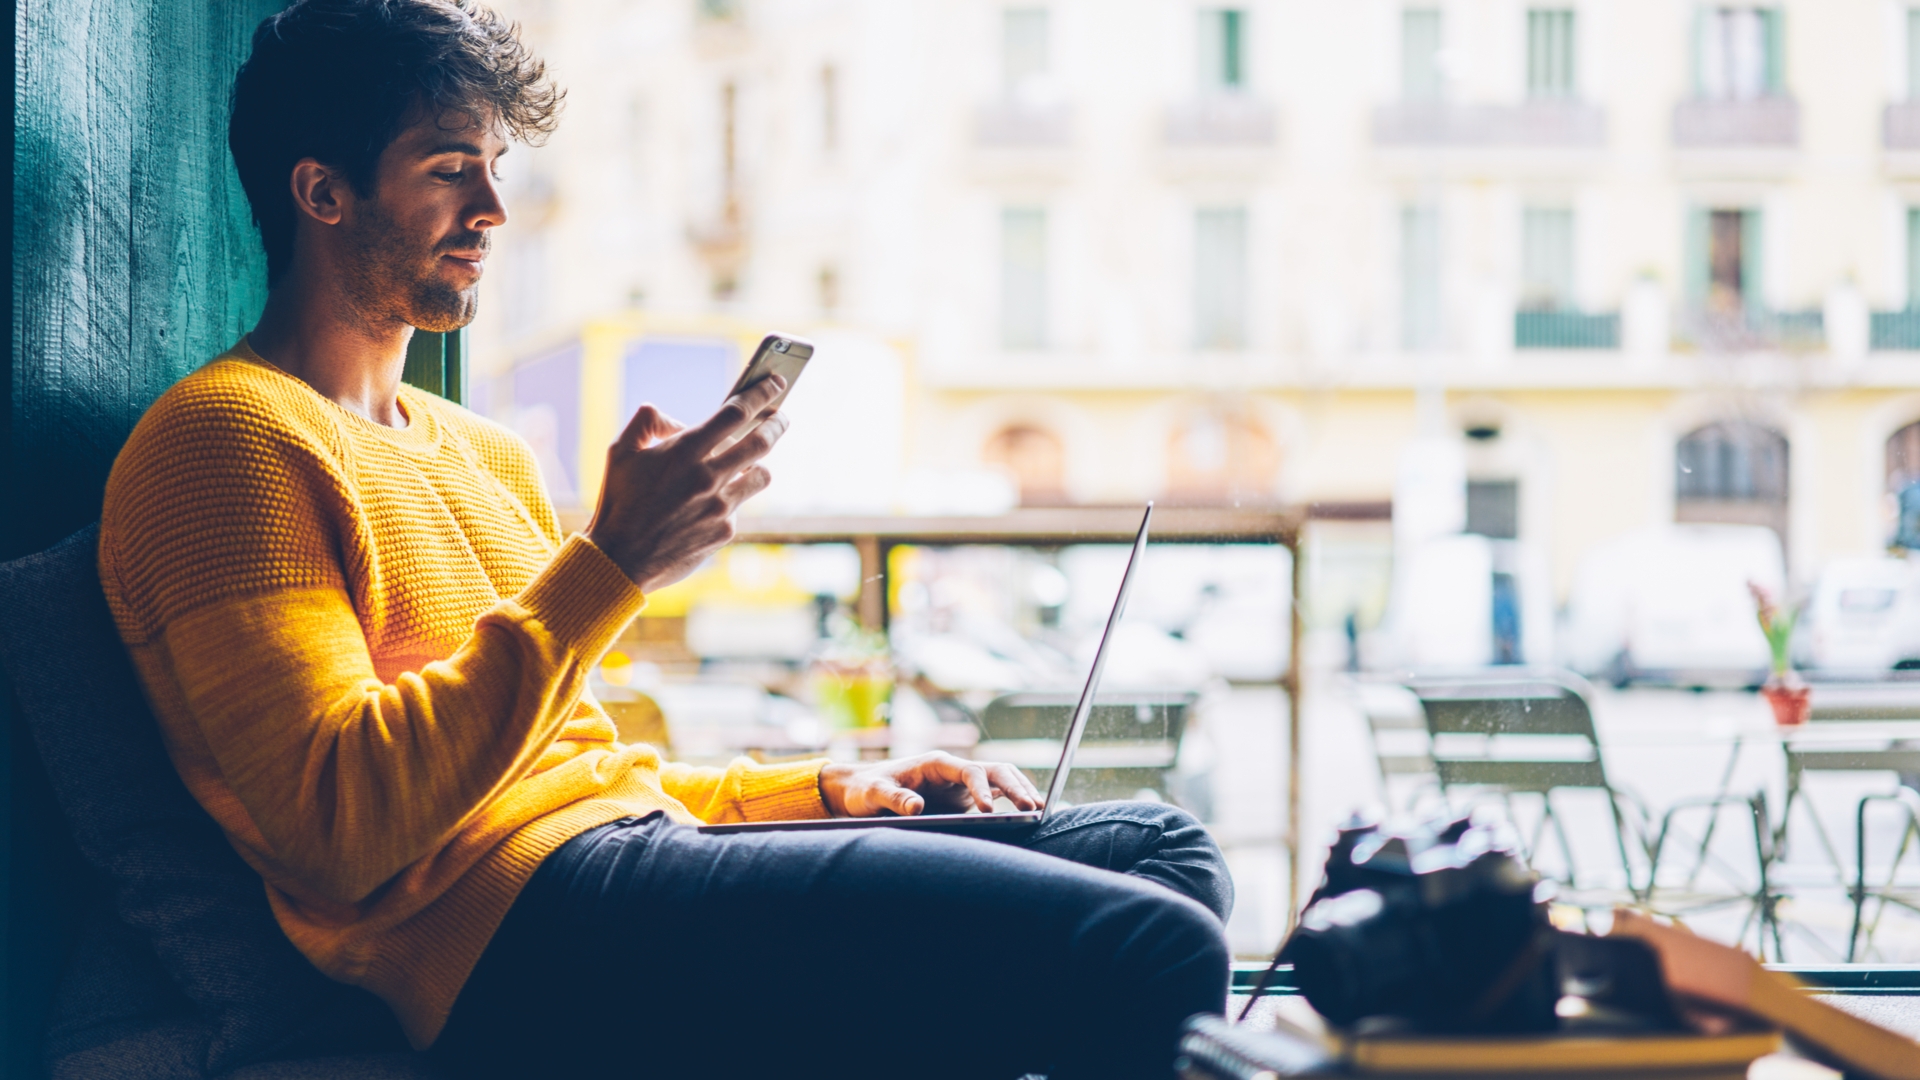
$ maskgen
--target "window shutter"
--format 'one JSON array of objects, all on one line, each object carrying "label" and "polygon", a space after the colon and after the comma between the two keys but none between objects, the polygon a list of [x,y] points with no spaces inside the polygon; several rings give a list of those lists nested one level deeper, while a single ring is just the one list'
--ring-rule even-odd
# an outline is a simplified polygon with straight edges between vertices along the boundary
[{"label": "window shutter", "polygon": [[1765,46],[1765,81],[1766,91],[1769,96],[1781,96],[1785,94],[1784,77],[1784,10],[1779,8],[1767,8],[1760,11],[1763,27]]},{"label": "window shutter", "polygon": [[1743,212],[1741,222],[1741,288],[1743,305],[1750,311],[1761,311],[1767,308],[1763,276],[1765,264],[1763,251],[1764,219],[1763,211],[1756,208]]},{"label": "window shutter", "polygon": [[1696,3],[1692,22],[1691,45],[1693,94],[1697,98],[1704,98],[1706,94],[1704,63],[1704,52],[1706,45],[1707,23],[1709,12],[1705,5]]},{"label": "window shutter", "polygon": [[1694,206],[1687,209],[1686,216],[1682,274],[1686,301],[1690,307],[1698,308],[1704,306],[1711,276],[1710,259],[1710,213],[1705,207]]}]

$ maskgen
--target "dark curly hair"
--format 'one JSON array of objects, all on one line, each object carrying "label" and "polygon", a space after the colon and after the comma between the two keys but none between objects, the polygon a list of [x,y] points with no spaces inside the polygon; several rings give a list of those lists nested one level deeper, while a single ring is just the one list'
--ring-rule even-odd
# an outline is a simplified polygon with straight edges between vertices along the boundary
[{"label": "dark curly hair", "polygon": [[450,112],[498,121],[511,137],[537,146],[555,128],[564,95],[547,76],[545,65],[518,39],[518,28],[471,0],[300,0],[261,22],[254,35],[251,54],[234,79],[230,110],[228,143],[267,255],[269,284],[277,282],[291,262],[296,215],[288,185],[292,166],[307,156],[342,170],[355,191],[372,194],[378,159],[418,107],[438,117]]}]

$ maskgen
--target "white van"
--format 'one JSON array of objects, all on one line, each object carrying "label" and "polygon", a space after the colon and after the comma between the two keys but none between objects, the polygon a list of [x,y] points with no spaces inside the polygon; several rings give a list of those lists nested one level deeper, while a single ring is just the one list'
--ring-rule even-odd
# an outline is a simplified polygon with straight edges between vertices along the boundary
[{"label": "white van", "polygon": [[1920,576],[1906,559],[1888,557],[1838,558],[1824,567],[1803,618],[1802,632],[1796,636],[1796,659],[1805,667],[1827,673],[1873,676],[1898,667],[1920,667]]},{"label": "white van", "polygon": [[1676,524],[1638,529],[1599,546],[1581,561],[1569,599],[1563,645],[1565,662],[1577,671],[1624,685],[1639,680],[1693,686],[1749,686],[1763,681],[1771,656],[1756,619],[1749,581],[1782,598],[1785,585],[1784,557],[1776,534],[1760,525]]}]

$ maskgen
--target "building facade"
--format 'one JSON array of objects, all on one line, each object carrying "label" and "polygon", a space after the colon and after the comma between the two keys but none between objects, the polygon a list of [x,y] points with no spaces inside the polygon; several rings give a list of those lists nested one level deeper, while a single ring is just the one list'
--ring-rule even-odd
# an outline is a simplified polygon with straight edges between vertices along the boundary
[{"label": "building facade", "polygon": [[[1771,526],[1803,584],[1829,559],[1883,550],[1895,527],[1890,495],[1920,472],[1920,198],[1920,8],[1891,0],[1789,0],[1763,5],[1657,0],[1241,0],[1228,6],[1159,0],[514,0],[501,6],[522,21],[570,93],[564,127],[546,148],[510,155],[513,204],[473,341],[490,411],[524,419],[538,379],[515,375],[575,348],[591,325],[632,354],[649,342],[741,338],[761,327],[813,332],[864,358],[822,384],[803,421],[839,430],[782,472],[848,469],[878,509],[940,509],[944,493],[1029,503],[1388,501],[1423,448],[1446,447],[1465,475],[1465,529],[1517,546],[1536,608],[1562,600],[1583,554],[1621,531],[1657,522],[1718,521]],[[571,389],[579,414],[554,443],[578,469],[563,490],[586,493],[628,393],[611,359]],[[789,509],[830,497],[802,480]]]}]

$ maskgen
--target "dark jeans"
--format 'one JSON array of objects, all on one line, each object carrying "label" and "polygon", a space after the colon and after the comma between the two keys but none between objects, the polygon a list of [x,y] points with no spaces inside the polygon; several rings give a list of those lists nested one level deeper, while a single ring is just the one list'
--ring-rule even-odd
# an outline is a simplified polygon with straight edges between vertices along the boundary
[{"label": "dark jeans", "polygon": [[434,1049],[457,1077],[885,1076],[1008,1080],[1033,1071],[1058,1080],[1167,1080],[1182,1019],[1224,1009],[1229,959],[1221,928],[1232,902],[1232,884],[1217,846],[1192,817],[1170,806],[1117,802],[1072,807],[1027,835],[999,842],[895,829],[707,835],[657,815],[591,830],[552,853],[521,893],[465,986]]}]

